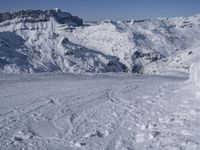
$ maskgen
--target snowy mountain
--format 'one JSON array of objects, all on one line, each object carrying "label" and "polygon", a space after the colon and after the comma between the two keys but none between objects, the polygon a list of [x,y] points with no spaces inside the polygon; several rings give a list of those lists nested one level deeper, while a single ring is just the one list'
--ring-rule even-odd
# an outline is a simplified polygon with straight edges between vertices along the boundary
[{"label": "snowy mountain", "polygon": [[0,72],[8,73],[33,72],[52,72],[56,71],[60,72],[119,72],[150,73],[163,74],[164,72],[174,70],[188,72],[191,62],[197,60],[200,55],[198,51],[200,44],[200,15],[188,17],[166,18],[161,19],[120,21],[116,22],[108,20],[96,23],[83,23],[82,19],[71,15],[58,9],[45,11],[39,10],[24,10],[12,13],[0,13]]},{"label": "snowy mountain", "polygon": [[[200,150],[200,100],[200,26],[200,15],[188,17],[166,18],[161,18],[149,20],[111,21],[94,22],[84,23],[81,19],[58,9],[53,10],[29,10],[10,13],[0,13],[0,142],[0,150]],[[107,72],[126,72],[150,74],[160,74],[158,75],[140,75],[128,73],[118,73],[100,74]],[[92,72],[90,75],[84,72]],[[188,71],[190,77],[188,81]]]}]

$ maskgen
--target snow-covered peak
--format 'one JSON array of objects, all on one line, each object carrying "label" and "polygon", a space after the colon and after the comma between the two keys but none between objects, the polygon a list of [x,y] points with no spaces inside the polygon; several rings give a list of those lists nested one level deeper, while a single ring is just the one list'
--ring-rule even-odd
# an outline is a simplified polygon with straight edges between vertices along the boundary
[{"label": "snow-covered peak", "polygon": [[[200,15],[196,15],[188,17],[165,18],[123,21],[116,21],[106,20],[99,22],[87,23],[84,26],[82,20],[58,9],[45,10],[47,11],[37,10],[32,10],[20,11],[13,13],[0,13],[0,68],[5,72],[34,72],[48,71],[93,72],[120,71],[127,71],[135,73],[155,73],[159,74],[168,70],[173,69],[187,72],[192,59],[200,56],[198,44],[200,40]],[[8,37],[12,37],[12,40]]]},{"label": "snow-covered peak", "polygon": [[55,8],[56,12],[61,12],[61,9],[57,8]]}]

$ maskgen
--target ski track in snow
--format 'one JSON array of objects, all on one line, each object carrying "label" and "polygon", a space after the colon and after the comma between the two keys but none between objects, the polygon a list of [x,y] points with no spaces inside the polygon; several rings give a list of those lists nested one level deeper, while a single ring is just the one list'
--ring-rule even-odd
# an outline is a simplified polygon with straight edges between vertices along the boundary
[{"label": "ski track in snow", "polygon": [[44,149],[51,150],[74,150],[78,149],[89,150],[150,150],[148,149],[157,150],[163,149],[170,150],[200,149],[199,144],[200,134],[198,130],[200,126],[200,103],[198,99],[195,95],[195,91],[187,80],[183,78],[172,77],[144,76],[127,75],[123,74],[119,75],[84,75],[62,74],[41,74],[37,75],[1,75],[0,82],[0,150],[15,150],[19,149],[34,150]]}]

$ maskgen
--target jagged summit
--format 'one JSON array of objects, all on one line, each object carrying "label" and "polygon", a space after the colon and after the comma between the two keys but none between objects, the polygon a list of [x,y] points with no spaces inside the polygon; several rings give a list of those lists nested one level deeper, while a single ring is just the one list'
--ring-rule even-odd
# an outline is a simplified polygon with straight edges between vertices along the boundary
[{"label": "jagged summit", "polygon": [[73,16],[69,13],[68,12],[64,12],[61,10],[57,8],[56,9],[44,10],[21,10],[16,12],[10,13],[11,12],[0,13],[0,22],[3,22],[9,20],[16,19],[20,19],[21,21],[30,22],[45,22],[50,20],[50,18],[54,18],[58,23],[62,24],[66,24],[70,23],[70,25],[78,26],[82,26],[83,24],[83,23],[82,19],[77,17],[78,16]]}]

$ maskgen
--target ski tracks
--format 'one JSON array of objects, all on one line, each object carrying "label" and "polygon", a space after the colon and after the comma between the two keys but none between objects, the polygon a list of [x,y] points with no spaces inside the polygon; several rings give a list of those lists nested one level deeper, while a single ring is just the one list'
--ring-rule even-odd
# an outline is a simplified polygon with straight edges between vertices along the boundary
[{"label": "ski tracks", "polygon": [[[198,115],[200,114],[200,105],[198,101],[195,97],[189,86],[178,81],[160,77],[140,77],[119,79],[115,78],[107,78],[76,80],[72,80],[66,79],[62,81],[55,81],[47,85],[46,81],[37,85],[40,90],[45,92],[44,96],[40,95],[24,101],[19,106],[17,102],[12,109],[0,112],[0,139],[1,149],[48,149],[61,149],[110,150],[117,150],[126,149],[131,150],[138,149],[142,150],[153,149],[189,149],[187,148],[197,149],[199,145],[198,140],[199,138],[198,129],[200,122]],[[30,92],[29,88],[36,84],[28,84],[23,88]]]}]

